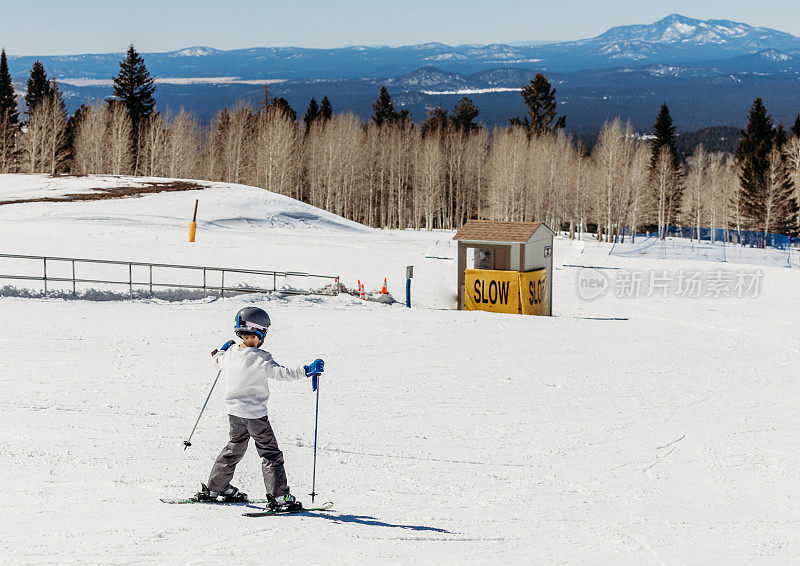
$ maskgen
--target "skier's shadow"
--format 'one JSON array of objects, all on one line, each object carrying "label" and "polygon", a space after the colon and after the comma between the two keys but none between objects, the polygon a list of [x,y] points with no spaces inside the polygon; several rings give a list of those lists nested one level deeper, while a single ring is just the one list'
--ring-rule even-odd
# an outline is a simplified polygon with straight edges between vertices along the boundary
[{"label": "skier's shadow", "polygon": [[329,520],[335,522],[352,523],[369,526],[378,526],[383,527],[405,529],[415,531],[420,531],[435,532],[449,534],[453,534],[449,530],[421,525],[408,525],[387,523],[379,520],[375,517],[346,514],[308,513],[305,515],[311,515]]}]

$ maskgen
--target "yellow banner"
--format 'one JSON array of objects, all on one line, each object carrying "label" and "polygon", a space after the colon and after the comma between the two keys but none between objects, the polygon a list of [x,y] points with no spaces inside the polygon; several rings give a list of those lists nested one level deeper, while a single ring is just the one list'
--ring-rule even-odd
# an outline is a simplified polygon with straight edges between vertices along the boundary
[{"label": "yellow banner", "polygon": [[492,312],[518,314],[519,310],[519,273],[515,271],[466,269],[465,274],[465,289],[464,302],[466,310],[480,310]]},{"label": "yellow banner", "polygon": [[542,268],[534,271],[519,273],[519,285],[521,297],[521,310],[522,314],[547,316],[549,313],[549,299],[547,295],[547,283],[546,268]]}]

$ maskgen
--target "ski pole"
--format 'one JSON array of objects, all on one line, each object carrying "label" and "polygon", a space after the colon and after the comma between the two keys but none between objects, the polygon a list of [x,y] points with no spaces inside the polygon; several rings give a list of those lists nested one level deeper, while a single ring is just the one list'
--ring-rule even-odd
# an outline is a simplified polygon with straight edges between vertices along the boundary
[{"label": "ski pole", "polygon": [[202,415],[217,382],[222,370],[220,370],[217,375],[213,383],[201,410],[193,427],[188,439],[183,442],[184,446],[184,450],[192,445],[190,441]]},{"label": "ski pole", "polygon": [[312,377],[312,387],[316,392],[316,401],[315,422],[314,445],[313,467],[312,478],[312,492],[309,494],[312,498],[312,505],[316,496],[315,487],[316,461],[317,457],[317,441],[318,423],[319,401],[319,374],[314,374]]}]

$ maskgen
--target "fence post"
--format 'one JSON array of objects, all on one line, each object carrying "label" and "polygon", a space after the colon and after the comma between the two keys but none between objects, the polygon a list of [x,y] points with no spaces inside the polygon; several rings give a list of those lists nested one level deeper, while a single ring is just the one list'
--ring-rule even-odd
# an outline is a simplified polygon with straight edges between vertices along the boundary
[{"label": "fence post", "polygon": [[152,297],[153,295],[153,288],[152,269],[152,263],[149,267],[149,290]]},{"label": "fence post", "polygon": [[276,290],[276,272],[273,271],[273,292],[277,291]]},{"label": "fence post", "polygon": [[43,268],[44,290],[44,295],[46,296],[48,295],[47,282],[47,272],[46,263],[47,259],[45,256],[43,259]]},{"label": "fence post", "polygon": [[203,284],[204,298],[208,297],[207,296],[206,281],[206,269],[204,266],[203,271]]},{"label": "fence post", "polygon": [[130,299],[134,298],[133,297],[132,288],[132,263],[129,263],[129,291]]},{"label": "fence post", "polygon": [[224,290],[225,285],[224,280],[225,271],[224,268],[221,272],[221,298],[224,298]]},{"label": "fence post", "polygon": [[76,295],[76,285],[75,278],[76,280],[75,271],[75,261],[73,258],[72,263],[72,272],[73,292],[73,297],[77,296]]}]

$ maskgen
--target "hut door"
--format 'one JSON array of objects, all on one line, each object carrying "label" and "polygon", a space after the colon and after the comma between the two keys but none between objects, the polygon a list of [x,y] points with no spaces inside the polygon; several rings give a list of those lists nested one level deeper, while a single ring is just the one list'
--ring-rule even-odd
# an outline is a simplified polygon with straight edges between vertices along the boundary
[{"label": "hut door", "polygon": [[493,269],[498,270],[510,270],[510,246],[495,246],[492,254],[493,262]]}]

